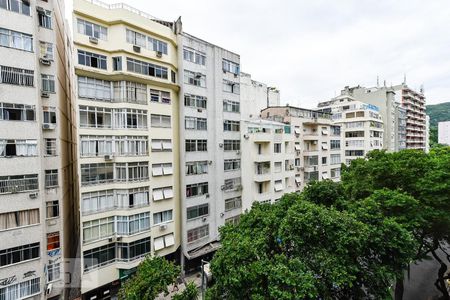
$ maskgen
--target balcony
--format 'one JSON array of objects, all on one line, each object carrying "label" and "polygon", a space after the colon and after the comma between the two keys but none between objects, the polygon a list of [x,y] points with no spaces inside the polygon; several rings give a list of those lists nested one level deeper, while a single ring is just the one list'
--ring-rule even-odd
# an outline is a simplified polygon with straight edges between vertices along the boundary
[{"label": "balcony", "polygon": [[259,143],[263,142],[266,143],[271,142],[272,138],[272,135],[269,133],[261,132],[257,132],[259,133],[252,133],[251,135],[253,138],[254,142],[259,142]]}]

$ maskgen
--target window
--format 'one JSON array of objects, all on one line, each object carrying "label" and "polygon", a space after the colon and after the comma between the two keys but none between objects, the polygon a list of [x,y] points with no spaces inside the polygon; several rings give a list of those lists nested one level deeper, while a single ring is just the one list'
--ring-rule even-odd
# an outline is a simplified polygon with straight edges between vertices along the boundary
[{"label": "window", "polygon": [[274,188],[275,192],[278,192],[283,190],[283,187],[282,180],[276,180],[274,183]]},{"label": "window", "polygon": [[53,45],[54,44],[41,41],[40,42],[40,58],[48,60],[52,60],[54,59],[53,50]]},{"label": "window", "polygon": [[241,208],[242,206],[242,198],[240,197],[236,197],[229,199],[225,199],[225,211],[229,211],[234,209]]},{"label": "window", "polygon": [[192,49],[184,48],[183,51],[183,56],[184,60],[197,64],[202,65],[204,66],[206,63],[206,56],[204,53]]},{"label": "window", "polygon": [[274,143],[274,153],[281,153],[281,143]]},{"label": "window", "polygon": [[172,140],[168,139],[152,139],[152,152],[157,152],[164,151],[171,152],[172,150]]},{"label": "window", "polygon": [[340,148],[340,140],[330,140],[330,144],[331,150],[339,150]]},{"label": "window", "polygon": [[345,132],[345,137],[347,138],[360,137],[364,137],[364,131],[351,131],[349,132]]},{"label": "window", "polygon": [[149,177],[149,169],[148,162],[135,162],[133,163],[127,163],[128,171],[128,181],[144,181],[148,179]]},{"label": "window", "polygon": [[318,156],[305,156],[304,159],[305,166],[317,166],[318,164]]},{"label": "window", "polygon": [[[112,137],[106,137],[107,139],[103,140],[104,137],[98,137],[101,139],[89,142],[92,144],[97,142],[99,151],[98,155],[109,154],[113,154],[121,156],[143,156],[148,154],[148,141],[146,136],[116,136]],[[112,143],[112,149],[110,143]],[[83,146],[83,139],[82,144]]]},{"label": "window", "polygon": [[55,201],[47,201],[46,204],[46,219],[59,217],[59,201],[57,200],[53,200]]},{"label": "window", "polygon": [[152,102],[156,102],[160,103],[169,104],[171,103],[171,99],[170,92],[151,89],[150,92],[150,99]]},{"label": "window", "polygon": [[105,218],[89,221],[83,223],[83,242],[88,242],[97,240],[111,236],[114,234],[114,217],[109,217]]},{"label": "window", "polygon": [[120,56],[116,57],[114,57],[112,58],[113,64],[113,71],[121,71],[122,69],[122,57]]},{"label": "window", "polygon": [[186,175],[190,175],[207,174],[208,172],[208,162],[206,161],[197,161],[193,162],[186,162]]},{"label": "window", "polygon": [[79,110],[80,116],[80,127],[85,128],[112,128],[112,110],[108,108],[99,107],[85,106],[80,106]]},{"label": "window", "polygon": [[47,249],[48,251],[58,249],[60,248],[60,236],[59,232],[54,232],[52,233],[48,233],[47,236]]},{"label": "window", "polygon": [[115,102],[126,102],[142,104],[147,104],[147,86],[144,84],[134,82],[126,81],[118,81],[113,83],[113,98]]},{"label": "window", "polygon": [[1,8],[18,13],[29,16],[30,14],[30,2],[26,0],[1,0],[0,3],[0,8]]},{"label": "window", "polygon": [[202,182],[204,183],[201,183],[186,185],[186,197],[191,197],[198,196],[206,194],[208,194],[208,183],[206,182]]},{"label": "window", "polygon": [[21,156],[26,157],[33,156],[37,156],[37,140],[0,140],[0,157],[14,157]]},{"label": "window", "polygon": [[12,212],[4,213],[0,213],[0,230],[5,230],[10,229],[37,224],[39,224],[39,209],[31,209],[29,210],[24,210]]},{"label": "window", "polygon": [[207,98],[202,96],[189,94],[185,94],[184,97],[184,105],[187,107],[192,107],[196,108],[205,109],[207,108]]},{"label": "window", "polygon": [[109,244],[104,246],[96,248],[83,252],[83,257],[84,271],[88,271],[111,263],[115,261],[116,253],[116,244]]},{"label": "window", "polygon": [[346,147],[357,147],[359,148],[364,147],[364,140],[348,140],[344,143],[346,143]]},{"label": "window", "polygon": [[141,47],[143,47],[147,49],[152,51],[156,51],[160,52],[164,54],[168,54],[168,45],[167,43],[149,36],[127,29],[126,32],[126,39],[128,43]]},{"label": "window", "polygon": [[239,151],[240,149],[240,140],[224,140],[224,151]]},{"label": "window", "polygon": [[142,257],[151,252],[150,238],[145,238],[140,240],[134,241],[130,243],[117,243],[117,260],[124,261],[131,261]]},{"label": "window", "polygon": [[161,164],[153,164],[152,167],[152,175],[154,176],[158,176],[169,175],[173,174],[173,170],[172,163],[165,163]]},{"label": "window", "polygon": [[43,107],[43,124],[56,124],[56,112],[54,107]]},{"label": "window", "polygon": [[45,170],[45,188],[53,188],[58,186],[58,171],[57,169],[53,169],[51,170]]},{"label": "window", "polygon": [[330,127],[331,131],[331,134],[334,136],[340,136],[341,134],[341,127],[339,126],[332,126]]},{"label": "window", "polygon": [[188,70],[184,70],[184,83],[200,87],[206,87],[206,75],[203,74],[198,72],[193,72]]},{"label": "window", "polygon": [[26,105],[18,104],[4,103],[0,103],[0,120],[15,121],[34,121],[35,119],[35,106]]},{"label": "window", "polygon": [[93,100],[112,101],[111,86],[111,81],[101,80],[93,78],[81,76],[78,76],[78,95],[80,98],[95,99]]},{"label": "window", "polygon": [[[34,83],[34,71],[25,69],[16,68],[5,66],[0,66],[0,83],[27,86],[33,87]],[[1,28],[0,30],[0,39],[1,37]],[[0,44],[1,46],[1,39]]]},{"label": "window", "polygon": [[224,120],[224,131],[240,131],[240,122],[238,121]]},{"label": "window", "polygon": [[36,7],[37,9],[39,26],[50,29],[52,28],[52,15],[51,11],[45,10],[44,9],[40,7]]},{"label": "window", "polygon": [[49,262],[49,263],[47,266],[47,276],[48,282],[56,281],[60,279],[61,272],[60,269],[60,263],[53,263]]},{"label": "window", "polygon": [[120,109],[114,109],[113,114],[113,120],[114,118],[113,127],[116,128],[140,129],[145,129],[148,127],[147,114],[147,110],[133,109],[127,109],[124,108]]},{"label": "window", "polygon": [[172,232],[171,234],[165,235],[154,239],[154,243],[155,251],[161,250],[161,249],[169,247],[174,245],[175,244],[174,239],[174,235]]},{"label": "window", "polygon": [[14,284],[10,285],[6,287],[0,288],[0,298],[7,300],[20,299],[24,299],[40,293],[40,277]]},{"label": "window", "polygon": [[78,33],[103,40],[107,41],[107,28],[103,26],[95,24],[85,20],[79,19],[77,19],[77,27]]},{"label": "window", "polygon": [[38,189],[38,174],[27,174],[29,175],[6,176],[0,176],[0,194],[11,193],[24,192],[36,190]]},{"label": "window", "polygon": [[41,76],[42,88],[41,86],[42,91],[46,92],[55,93],[55,77],[52,75],[41,74]]},{"label": "window", "polygon": [[345,156],[364,156],[364,150],[346,150],[345,152]]},{"label": "window", "polygon": [[225,159],[224,162],[224,171],[230,171],[239,170],[240,168],[240,159]]},{"label": "window", "polygon": [[226,92],[237,94],[240,94],[240,87],[239,83],[226,80],[224,80],[223,83],[223,90]]},{"label": "window", "polygon": [[362,121],[358,121],[356,122],[351,122],[345,123],[345,127],[348,128],[363,128],[364,126],[364,122]]},{"label": "window", "polygon": [[171,117],[166,115],[163,115],[151,114],[151,126],[154,127],[170,128],[171,126]]},{"label": "window", "polygon": [[[106,190],[104,191],[100,191],[82,194],[82,211],[85,215],[87,213],[104,211],[112,209],[117,207],[129,208],[128,201],[129,197],[128,194],[128,190],[124,190],[122,194],[118,191],[114,192],[114,190]],[[148,200],[148,194],[147,197]]]},{"label": "window", "polygon": [[113,163],[92,163],[90,164],[81,164],[81,184],[84,185],[112,182],[115,180],[113,176],[114,172]]},{"label": "window", "polygon": [[322,157],[322,165],[326,165],[327,163],[327,157]]},{"label": "window", "polygon": [[339,154],[331,154],[330,157],[330,164],[332,165],[336,164],[340,164],[341,162],[341,155]]},{"label": "window", "polygon": [[205,118],[187,117],[185,117],[185,129],[200,130],[207,130],[207,119]]},{"label": "window", "polygon": [[279,173],[282,172],[282,162],[274,162],[274,171],[275,173]]},{"label": "window", "polygon": [[188,220],[193,219],[204,216],[207,216],[209,213],[209,204],[202,204],[197,206],[189,207],[187,209],[187,218]]},{"label": "window", "polygon": [[235,178],[227,179],[224,180],[224,186],[222,187],[224,191],[228,191],[235,190],[241,185],[241,178],[239,177]]},{"label": "window", "polygon": [[32,52],[33,50],[33,39],[31,35],[2,28],[0,28],[0,46],[8,47],[16,49],[28,51]]},{"label": "window", "polygon": [[40,257],[40,244],[38,243],[31,244],[0,250],[0,266],[4,266],[18,263],[34,259]]},{"label": "window", "polygon": [[90,67],[106,70],[107,68],[107,60],[106,56],[85,51],[79,50],[78,51],[78,62],[80,65],[84,65]]},{"label": "window", "polygon": [[185,140],[185,151],[187,152],[206,151],[207,151],[207,140],[191,140],[187,139],[189,140]]},{"label": "window", "polygon": [[169,199],[173,198],[173,188],[171,187],[162,187],[164,188],[159,188],[153,189],[153,200],[156,201],[162,200]]},{"label": "window", "polygon": [[228,100],[224,100],[223,103],[223,111],[226,112],[234,112],[239,113],[240,111],[240,103],[235,101]]},{"label": "window", "polygon": [[237,75],[238,73],[239,75],[239,64],[228,60],[223,59],[223,65],[222,63],[223,69],[223,71],[228,72],[230,72]]},{"label": "window", "polygon": [[168,211],[164,211],[156,213],[153,214],[153,224],[155,225],[163,223],[172,221],[172,210],[166,210]]},{"label": "window", "polygon": [[340,168],[334,168],[330,170],[331,172],[331,178],[339,178],[340,176]]},{"label": "window", "polygon": [[227,224],[238,225],[240,220],[240,215],[236,215],[238,216],[235,216],[225,219],[225,224]]},{"label": "window", "polygon": [[194,242],[198,240],[208,236],[209,234],[209,225],[203,225],[203,226],[192,229],[187,231],[187,242],[189,243]]},{"label": "window", "polygon": [[116,216],[117,222],[117,235],[130,235],[135,234],[141,232],[150,230],[150,213],[148,212],[127,216]]},{"label": "window", "polygon": [[127,71],[136,73],[153,77],[164,79],[168,79],[168,69],[165,67],[137,60],[130,58],[127,57]]}]

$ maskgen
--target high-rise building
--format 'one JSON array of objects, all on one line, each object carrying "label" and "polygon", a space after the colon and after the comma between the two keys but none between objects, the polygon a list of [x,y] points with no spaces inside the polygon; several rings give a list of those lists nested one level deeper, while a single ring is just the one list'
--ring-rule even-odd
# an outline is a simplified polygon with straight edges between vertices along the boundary
[{"label": "high-rise building", "polygon": [[[198,258],[216,250],[219,245],[219,228],[229,219],[236,218],[241,212],[240,198],[241,166],[241,145],[240,134],[241,130],[240,71],[240,59],[239,55],[183,32],[178,39],[180,98],[179,114],[180,130],[180,178],[182,222],[181,229],[183,256],[186,262],[186,269],[199,266]],[[228,204],[231,200],[235,201],[235,207]]]},{"label": "high-rise building", "polygon": [[81,292],[84,299],[97,299],[116,293],[121,281],[132,273],[145,255],[152,254],[177,260],[180,241],[180,204],[178,136],[179,121],[178,108],[178,74],[177,34],[181,29],[181,22],[166,22],[123,4],[110,5],[97,1],[75,0],[73,19],[75,54],[75,69],[78,92],[77,97],[78,120],[80,193],[79,207],[81,274]]},{"label": "high-rise building", "polygon": [[439,122],[438,125],[438,143],[441,144],[446,145],[450,145],[450,121],[447,121],[443,122]]},{"label": "high-rise building", "polygon": [[334,124],[340,125],[342,129],[342,146],[341,144],[343,162],[349,165],[353,159],[365,157],[368,152],[374,150],[383,148],[383,122],[377,106],[357,101],[351,96],[345,94],[328,101],[319,103],[317,108],[321,111],[331,113]]},{"label": "high-rise building", "polygon": [[424,151],[428,148],[427,129],[425,108],[426,104],[422,87],[419,92],[412,89],[405,83],[392,87],[398,98],[397,100],[401,102],[401,106],[406,109],[406,149],[419,149]]},{"label": "high-rise building", "polygon": [[0,195],[0,238],[2,242],[0,248],[0,299],[60,299],[64,292],[65,257],[70,257],[70,244],[68,244],[68,229],[72,224],[62,218],[71,212],[71,201],[76,196],[77,182],[75,160],[75,129],[74,124],[75,112],[72,101],[71,43],[64,18],[64,2],[57,0],[41,1],[8,0],[0,2]]},{"label": "high-rise building", "polygon": [[340,180],[341,152],[342,134],[340,125],[334,125],[330,113],[326,113],[313,110],[304,109],[290,106],[280,106],[276,107],[270,107],[261,111],[261,118],[278,122],[290,125],[290,129],[294,135],[294,164],[295,170],[294,174],[296,185],[296,190],[301,191],[310,181],[327,179]]}]

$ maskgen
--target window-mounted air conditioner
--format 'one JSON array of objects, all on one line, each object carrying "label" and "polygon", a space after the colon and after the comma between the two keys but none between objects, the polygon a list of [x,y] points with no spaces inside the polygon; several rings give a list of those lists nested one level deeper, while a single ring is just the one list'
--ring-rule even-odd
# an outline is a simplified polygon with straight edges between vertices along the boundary
[{"label": "window-mounted air conditioner", "polygon": [[162,232],[163,231],[167,229],[167,225],[165,224],[163,224],[159,226],[159,228]]},{"label": "window-mounted air conditioner", "polygon": [[138,53],[142,52],[141,51],[141,47],[134,45],[133,46],[133,51],[134,51]]},{"label": "window-mounted air conditioner", "polygon": [[94,37],[89,37],[89,42],[93,43],[94,44],[98,44],[98,38]]},{"label": "window-mounted air conditioner", "polygon": [[41,97],[44,98],[49,98],[49,96],[50,96],[48,92],[44,91],[41,91]]},{"label": "window-mounted air conditioner", "polygon": [[160,58],[161,58],[163,53],[160,51],[156,51],[156,56]]},{"label": "window-mounted air conditioner", "polygon": [[37,193],[33,193],[29,194],[29,197],[32,199],[36,199],[38,197],[38,193],[36,192]]},{"label": "window-mounted air conditioner", "polygon": [[106,155],[105,154],[104,159],[108,161],[113,159],[113,155]]},{"label": "window-mounted air conditioner", "polygon": [[49,66],[51,65],[51,61],[48,59],[46,59],[45,57],[40,59],[40,63],[43,65]]}]

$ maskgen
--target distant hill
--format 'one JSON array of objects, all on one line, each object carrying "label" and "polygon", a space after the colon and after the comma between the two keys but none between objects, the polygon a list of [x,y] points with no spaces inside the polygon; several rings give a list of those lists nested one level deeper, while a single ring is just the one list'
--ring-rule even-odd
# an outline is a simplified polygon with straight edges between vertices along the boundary
[{"label": "distant hill", "polygon": [[450,102],[444,102],[446,103],[442,103],[433,105],[427,105],[426,108],[426,112],[430,117],[430,125],[433,126],[437,126],[437,123],[443,121],[450,121]]},{"label": "distant hill", "polygon": [[437,144],[437,130],[438,122],[446,121],[450,121],[450,102],[444,102],[446,103],[442,103],[433,105],[427,105],[426,108],[426,112],[428,116],[429,114],[430,120],[430,146]]}]

